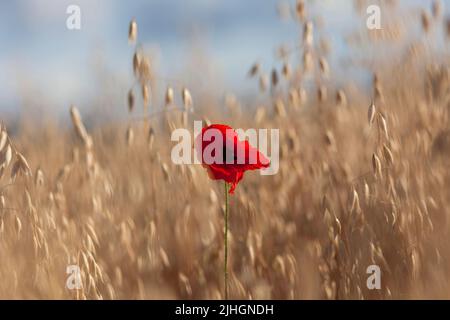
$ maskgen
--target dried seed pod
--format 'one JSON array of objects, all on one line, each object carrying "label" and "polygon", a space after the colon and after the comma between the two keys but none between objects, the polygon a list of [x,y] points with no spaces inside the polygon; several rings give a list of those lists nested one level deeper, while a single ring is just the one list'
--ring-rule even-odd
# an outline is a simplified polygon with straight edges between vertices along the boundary
[{"label": "dried seed pod", "polygon": [[384,101],[382,87],[381,89],[381,85],[376,85],[374,88],[374,101],[382,102]]},{"label": "dried seed pod", "polygon": [[290,48],[286,45],[281,45],[276,48],[275,54],[278,59],[283,60],[287,59],[290,54]]},{"label": "dried seed pod", "polygon": [[126,131],[126,137],[127,145],[130,146],[132,145],[134,138],[134,133],[132,127],[128,127]]},{"label": "dried seed pod", "polygon": [[161,167],[163,174],[165,180],[168,181],[169,181],[170,175],[169,176],[169,171],[168,167],[166,163],[162,163],[161,166]]},{"label": "dried seed pod", "polygon": [[1,155],[0,160],[1,165],[5,167],[5,168],[8,167],[12,159],[12,149],[10,144],[7,144],[7,145],[4,151]]},{"label": "dried seed pod", "polygon": [[3,128],[5,127],[1,128],[0,137],[0,153],[3,150],[7,143],[8,139],[8,135],[6,129],[7,128]]},{"label": "dried seed pod", "polygon": [[140,67],[141,61],[141,57],[139,53],[137,52],[135,52],[133,56],[133,71],[135,75],[138,75]]},{"label": "dried seed pod", "polygon": [[305,5],[304,0],[297,0],[296,5],[296,13],[299,19],[304,20],[306,16],[305,9]]},{"label": "dried seed pod", "polygon": [[6,169],[6,165],[5,164],[1,164],[0,167],[0,178],[2,178],[5,170]]},{"label": "dried seed pod", "polygon": [[163,248],[160,248],[160,256],[163,264],[166,268],[170,267],[170,262],[168,256],[166,252]]},{"label": "dried seed pod", "polygon": [[93,144],[92,139],[89,134],[88,134],[82,121],[81,116],[78,110],[75,106],[71,106],[70,110],[71,118],[77,134],[81,139],[84,143],[87,149],[91,148]]},{"label": "dried seed pod", "polygon": [[369,125],[373,125],[371,124],[373,123],[376,111],[376,108],[374,103],[373,101],[369,107],[368,112],[368,119]]},{"label": "dried seed pod", "polygon": [[276,69],[272,69],[271,78],[271,84],[274,89],[277,85],[279,81],[279,79],[278,74]]},{"label": "dried seed pod", "polygon": [[279,273],[280,276],[285,277],[286,273],[286,269],[285,264],[283,258],[279,255],[278,254],[275,258],[274,262],[272,264],[273,269],[275,269],[277,273]]},{"label": "dried seed pod", "polygon": [[391,151],[387,145],[385,144],[383,144],[383,154],[385,159],[388,163],[392,164],[394,163],[394,159]]},{"label": "dried seed pod", "polygon": [[335,224],[337,229],[337,233],[340,234],[341,234],[342,230],[342,226],[340,221],[335,215],[334,220],[335,218]]},{"label": "dried seed pod", "polygon": [[332,216],[328,209],[329,208],[325,208],[324,213],[324,220],[327,225],[330,225],[333,221]]},{"label": "dried seed pod", "polygon": [[150,61],[148,57],[144,56],[139,62],[139,66],[138,72],[141,83],[147,82],[151,80],[151,76],[152,76],[151,72],[151,68]]},{"label": "dried seed pod", "polygon": [[317,95],[318,93],[318,98],[319,102],[323,102],[326,101],[327,97],[327,88],[323,85],[321,85],[318,89]]},{"label": "dried seed pod", "polygon": [[306,50],[305,51],[303,54],[303,69],[305,73],[310,72],[313,66],[313,58],[312,53]]},{"label": "dried seed pod", "polygon": [[192,97],[188,89],[187,88],[183,88],[182,91],[182,98],[184,106],[186,110],[190,109],[193,105]]},{"label": "dried seed pod", "polygon": [[372,163],[374,174],[376,177],[380,177],[382,176],[381,171],[381,164],[380,160],[376,154],[374,153],[372,157]]},{"label": "dried seed pod", "polygon": [[144,83],[141,87],[141,91],[144,105],[144,109],[146,109],[148,107],[150,99],[150,92],[148,86],[145,84]]},{"label": "dried seed pod", "polygon": [[287,115],[285,107],[283,101],[281,99],[277,99],[275,103],[275,111],[277,115],[277,116],[282,117],[286,117]]},{"label": "dried seed pod", "polygon": [[268,84],[268,76],[264,74],[262,75],[260,75],[259,82],[259,87],[261,91],[261,92],[265,92],[267,90]]},{"label": "dried seed pod", "polygon": [[299,92],[297,89],[293,88],[289,90],[289,101],[290,105],[294,107],[298,107],[300,103],[300,99]]},{"label": "dried seed pod", "polygon": [[248,72],[248,76],[251,78],[255,76],[259,73],[260,69],[260,65],[257,61],[256,63],[254,63]]},{"label": "dried seed pod", "polygon": [[179,273],[178,278],[180,286],[185,293],[189,296],[193,295],[192,294],[192,289],[190,283],[189,278],[182,273]]},{"label": "dried seed pod", "polygon": [[155,135],[153,127],[150,127],[148,132],[147,139],[148,145],[150,150],[151,149],[152,149],[154,141],[154,137]]},{"label": "dried seed pod", "polygon": [[282,73],[285,79],[289,80],[291,75],[291,68],[289,64],[290,63],[285,62],[283,65],[282,69]]},{"label": "dried seed pod", "polygon": [[356,190],[354,189],[353,188],[352,197],[352,202],[350,211],[353,212],[357,212],[357,213],[361,211],[359,196]]},{"label": "dried seed pod", "polygon": [[69,164],[65,164],[64,167],[59,170],[56,180],[58,181],[56,182],[60,182],[66,178],[69,174],[71,170],[71,166]]},{"label": "dried seed pod", "polygon": [[135,43],[137,38],[137,24],[134,18],[130,23],[129,28],[128,39],[130,43]]},{"label": "dried seed pod", "polygon": [[410,255],[411,267],[412,271],[412,275],[413,279],[417,279],[419,276],[419,275],[421,268],[421,264],[420,257],[419,253],[417,249],[413,248],[411,251]]},{"label": "dried seed pod", "polygon": [[421,13],[421,19],[422,27],[425,32],[428,32],[430,29],[431,23],[431,19],[429,13],[424,10]]},{"label": "dried seed pod", "polygon": [[22,228],[22,223],[19,217],[16,214],[15,219],[15,224],[16,232],[18,235],[19,236],[21,232]]},{"label": "dried seed pod", "polygon": [[17,160],[15,162],[11,170],[11,179],[14,181],[17,175],[31,176],[32,175],[31,170],[24,156],[21,154],[17,152],[16,155]]},{"label": "dried seed pod", "polygon": [[382,130],[384,134],[386,139],[389,140],[388,130],[387,127],[387,123],[385,118],[380,112],[379,117],[379,119],[381,127]]},{"label": "dried seed pod", "polygon": [[35,185],[38,187],[40,187],[44,185],[44,174],[41,168],[39,166],[36,170],[35,175]]},{"label": "dried seed pod", "polygon": [[347,99],[345,94],[343,90],[338,90],[336,94],[336,102],[338,106],[346,106],[347,104]]},{"label": "dried seed pod", "polygon": [[130,89],[128,93],[127,102],[128,100],[128,108],[129,112],[132,112],[134,108],[135,101],[135,97],[134,94],[133,89]]},{"label": "dried seed pod", "polygon": [[329,67],[328,63],[324,57],[321,57],[319,60],[319,64],[320,70],[322,74],[324,77],[328,77],[329,73]]},{"label": "dried seed pod", "polygon": [[434,0],[432,6],[432,13],[434,18],[436,19],[440,17],[442,13],[442,4],[440,0]]},{"label": "dried seed pod", "polygon": [[169,86],[166,91],[165,98],[165,102],[166,106],[172,105],[174,101],[174,93],[173,89]]},{"label": "dried seed pod", "polygon": [[313,34],[313,23],[310,21],[309,21],[304,24],[303,37],[303,39],[305,46],[312,46],[314,41]]},{"label": "dried seed pod", "polygon": [[335,139],[333,134],[332,131],[328,130],[327,130],[325,134],[325,142],[327,146],[333,149],[335,149],[336,145]]},{"label": "dried seed pod", "polygon": [[364,195],[366,203],[369,203],[370,197],[370,190],[369,186],[366,181],[364,184]]}]

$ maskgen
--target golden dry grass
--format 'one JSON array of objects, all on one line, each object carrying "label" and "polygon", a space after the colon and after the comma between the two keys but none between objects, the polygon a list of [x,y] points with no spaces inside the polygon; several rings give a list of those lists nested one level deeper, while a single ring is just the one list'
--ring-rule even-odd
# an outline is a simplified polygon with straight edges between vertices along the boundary
[{"label": "golden dry grass", "polygon": [[[280,172],[273,176],[261,176],[254,172],[247,174],[231,198],[230,219],[230,297],[240,299],[371,299],[394,298],[450,298],[450,158],[450,70],[445,50],[433,52],[426,35],[406,44],[406,54],[376,62],[370,66],[376,73],[372,93],[368,94],[351,86],[340,87],[333,76],[333,69],[312,45],[313,28],[308,22],[307,9],[300,0],[297,6],[309,45],[280,62],[278,70],[255,64],[249,74],[255,78],[255,85],[270,91],[260,95],[257,109],[244,105],[232,97],[227,98],[225,109],[214,97],[193,95],[185,88],[167,87],[157,92],[149,91],[155,81],[153,67],[142,51],[132,57],[137,84],[127,98],[133,113],[152,112],[151,100],[158,94],[163,104],[177,105],[180,111],[163,113],[144,121],[125,121],[121,124],[104,124],[86,129],[74,108],[71,112],[75,128],[62,129],[50,123],[38,128],[25,119],[11,140],[33,171],[33,177],[21,175],[8,186],[11,164],[2,179],[0,221],[0,298],[126,299],[169,298],[218,299],[223,297],[223,185],[209,179],[200,165],[176,166],[170,161],[170,132],[173,127],[186,127],[192,131],[192,120],[202,118],[240,128],[280,128]],[[66,266],[77,263],[82,269],[83,289],[70,291],[66,287]],[[368,290],[366,268],[374,263],[382,269],[382,290]],[[423,22],[425,30],[445,28],[444,22],[418,15],[410,23]],[[311,60],[315,87],[304,88],[304,59]],[[370,33],[351,38],[376,42],[384,35]],[[136,42],[137,24],[130,27],[130,42]],[[196,113],[186,112],[193,105]],[[142,108],[141,92],[146,108]],[[22,162],[22,174],[27,171]]]}]

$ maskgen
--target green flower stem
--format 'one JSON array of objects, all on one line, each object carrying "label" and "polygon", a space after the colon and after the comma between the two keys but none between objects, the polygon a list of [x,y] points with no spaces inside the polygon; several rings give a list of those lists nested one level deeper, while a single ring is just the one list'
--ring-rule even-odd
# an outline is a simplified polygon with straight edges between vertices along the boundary
[{"label": "green flower stem", "polygon": [[227,182],[224,183],[225,189],[225,213],[224,218],[225,220],[224,237],[224,280],[225,300],[229,299],[228,298],[228,265],[227,267],[228,261],[228,220],[229,200],[228,191],[229,187]]}]

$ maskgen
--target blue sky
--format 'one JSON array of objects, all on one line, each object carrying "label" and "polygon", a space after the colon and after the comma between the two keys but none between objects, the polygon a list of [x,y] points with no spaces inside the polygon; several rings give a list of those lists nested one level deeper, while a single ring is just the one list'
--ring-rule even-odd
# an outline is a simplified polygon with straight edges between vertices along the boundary
[{"label": "blue sky", "polygon": [[[98,91],[99,79],[96,75],[96,58],[100,56],[102,68],[112,73],[117,81],[113,84],[121,94],[127,91],[132,76],[130,68],[132,49],[127,42],[128,22],[135,16],[139,26],[139,38],[145,47],[157,52],[161,75],[169,77],[183,77],[192,61],[193,46],[200,44],[209,65],[213,66],[218,83],[223,83],[223,90],[240,93],[255,89],[255,84],[245,78],[248,68],[256,59],[269,69],[275,64],[274,48],[281,44],[297,42],[299,36],[298,25],[291,21],[280,21],[276,8],[281,3],[294,3],[294,1],[258,0],[139,0],[130,1],[109,0],[19,0],[0,2],[0,19],[2,26],[0,33],[0,102],[0,108],[14,108],[21,103],[21,96],[31,88],[53,105],[65,108],[71,103],[82,103],[84,98],[91,97]],[[333,50],[337,51],[335,64],[347,53],[342,37],[363,21],[357,19],[351,0],[324,0],[316,3],[311,10],[321,15],[324,25],[322,32],[332,40]],[[80,31],[69,31],[66,27],[66,7],[71,4],[80,5],[83,25]],[[408,0],[408,5],[426,4],[432,1]]]}]

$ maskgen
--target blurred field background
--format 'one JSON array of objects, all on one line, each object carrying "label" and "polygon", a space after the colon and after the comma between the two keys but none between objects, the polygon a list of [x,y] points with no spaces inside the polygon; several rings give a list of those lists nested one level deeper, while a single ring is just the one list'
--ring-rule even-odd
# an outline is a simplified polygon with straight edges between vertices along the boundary
[{"label": "blurred field background", "polygon": [[[280,128],[280,172],[275,176],[260,176],[257,172],[247,173],[230,200],[230,299],[379,299],[450,298],[449,210],[450,194],[450,68],[450,4],[445,1],[289,1],[134,1],[130,5],[117,1],[80,1],[83,27],[78,32],[65,29],[67,1],[19,1],[1,3],[0,20],[12,31],[0,33],[0,70],[0,107],[2,126],[0,149],[0,299],[223,299],[223,184],[210,180],[201,165],[174,166],[170,159],[172,129],[182,127],[193,130],[193,120],[227,124],[235,128]],[[380,5],[383,30],[367,30],[365,10],[370,3]],[[83,289],[66,289],[66,266],[75,264],[81,267]],[[381,266],[381,290],[367,290],[367,266]],[[137,42],[127,39],[132,18],[137,22]]]}]

